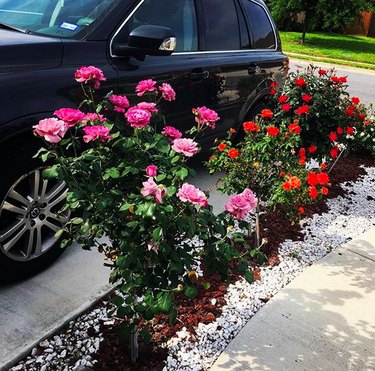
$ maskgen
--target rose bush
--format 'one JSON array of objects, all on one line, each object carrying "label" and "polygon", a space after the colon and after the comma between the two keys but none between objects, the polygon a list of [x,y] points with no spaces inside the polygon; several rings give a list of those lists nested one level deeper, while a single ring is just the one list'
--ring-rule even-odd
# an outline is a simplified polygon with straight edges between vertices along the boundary
[{"label": "rose bush", "polygon": [[[174,303],[175,296],[183,294],[191,298],[197,294],[197,285],[208,286],[202,279],[191,280],[196,265],[202,264],[208,272],[220,273],[223,279],[227,279],[230,266],[236,266],[248,281],[252,281],[252,271],[248,257],[255,258],[259,252],[246,242],[243,234],[231,232],[233,226],[254,208],[255,197],[250,190],[245,190],[241,197],[245,209],[237,212],[239,206],[227,207],[228,213],[214,214],[208,202],[206,193],[186,181],[188,177],[195,174],[186,164],[187,160],[198,152],[199,146],[193,138],[186,137],[176,128],[166,125],[158,133],[153,122],[165,122],[165,118],[159,118],[158,105],[161,100],[170,101],[176,98],[173,88],[166,83],[159,85],[153,80],[141,81],[136,88],[137,96],[149,99],[130,106],[128,98],[110,93],[102,100],[95,103],[94,91],[105,78],[99,69],[92,67],[83,67],[74,75],[81,84],[86,98],[78,110],[64,109],[54,112],[62,120],[47,118],[34,127],[34,133],[44,138],[49,147],[40,149],[39,155],[43,160],[52,159],[57,163],[43,173],[48,177],[55,177],[66,182],[69,188],[66,207],[74,212],[80,211],[82,215],[73,217],[56,236],[64,235],[63,246],[77,240],[86,250],[96,247],[104,253],[111,269],[111,282],[116,283],[120,294],[113,298],[115,316],[126,319],[121,332],[129,335],[136,327],[142,332],[142,324],[160,312],[169,314],[171,323],[176,319],[177,313]],[[215,112],[205,107],[193,108],[192,121],[195,115],[196,124],[189,133],[197,134],[203,130],[214,127],[219,118]],[[190,240],[196,236],[201,242],[202,247],[198,248]],[[237,251],[236,245],[240,241],[246,250]],[[240,222],[243,227],[248,223]]]}]

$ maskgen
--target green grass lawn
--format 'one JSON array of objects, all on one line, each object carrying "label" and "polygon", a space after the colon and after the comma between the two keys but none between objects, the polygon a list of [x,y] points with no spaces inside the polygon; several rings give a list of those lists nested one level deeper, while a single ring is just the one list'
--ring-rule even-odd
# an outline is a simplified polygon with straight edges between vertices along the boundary
[{"label": "green grass lawn", "polygon": [[[375,38],[360,36],[356,36],[336,34],[307,33],[305,45],[300,43],[301,37],[301,33],[293,32],[280,32],[283,50],[286,54],[291,53],[297,53],[315,57],[320,61],[332,62],[332,59],[340,59],[340,63],[342,64],[375,69]],[[359,63],[365,63],[368,65],[362,65]]]}]

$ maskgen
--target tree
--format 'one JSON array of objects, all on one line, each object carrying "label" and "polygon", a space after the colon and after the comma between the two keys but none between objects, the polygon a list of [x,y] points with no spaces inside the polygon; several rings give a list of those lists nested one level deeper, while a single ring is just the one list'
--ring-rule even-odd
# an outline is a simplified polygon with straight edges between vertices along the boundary
[{"label": "tree", "polygon": [[342,32],[347,27],[353,24],[359,18],[362,11],[366,10],[375,9],[375,0],[269,0],[268,4],[275,20],[279,24],[284,24],[292,19],[299,13],[303,12],[305,15],[303,23],[302,36],[301,43],[305,42],[307,32],[313,29],[320,29],[328,31]]}]

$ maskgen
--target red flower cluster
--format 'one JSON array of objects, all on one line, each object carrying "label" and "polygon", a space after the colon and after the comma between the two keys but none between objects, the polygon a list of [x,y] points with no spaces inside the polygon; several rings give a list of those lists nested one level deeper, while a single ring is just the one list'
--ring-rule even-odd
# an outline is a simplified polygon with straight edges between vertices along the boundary
[{"label": "red flower cluster", "polygon": [[301,128],[298,123],[293,123],[288,126],[288,128],[290,133],[293,134],[300,134],[301,130]]},{"label": "red flower cluster", "polygon": [[309,106],[307,105],[304,105],[300,106],[300,107],[296,109],[295,113],[298,115],[300,115],[309,113]]},{"label": "red flower cluster", "polygon": [[291,110],[292,108],[292,107],[289,103],[285,103],[281,105],[281,109],[285,112],[287,112]]},{"label": "red flower cluster", "polygon": [[280,95],[278,99],[279,104],[280,103],[284,103],[288,101],[288,97],[285,95]]},{"label": "red flower cluster", "polygon": [[220,143],[222,144],[219,144],[217,148],[218,148],[218,150],[222,152],[223,151],[227,148],[227,145],[224,143]]},{"label": "red flower cluster", "polygon": [[258,125],[253,121],[248,121],[250,122],[244,122],[243,124],[243,128],[245,132],[258,132],[260,130],[260,126]]},{"label": "red flower cluster", "polygon": [[282,188],[286,191],[289,191],[293,189],[297,189],[300,188],[301,184],[301,180],[296,176],[293,176],[289,177],[288,181],[287,181],[282,184]]},{"label": "red flower cluster", "polygon": [[341,83],[345,83],[347,82],[347,78],[345,77],[332,76],[331,79],[334,83],[338,84]]},{"label": "red flower cluster", "polygon": [[300,87],[304,86],[306,83],[305,79],[303,78],[297,78],[295,81],[296,85]]},{"label": "red flower cluster", "polygon": [[263,111],[262,109],[261,116],[263,118],[271,118],[273,117],[273,113],[272,111],[268,109],[264,109]]},{"label": "red flower cluster", "polygon": [[322,186],[320,190],[323,195],[327,195],[329,191],[327,187],[324,186],[329,184],[329,177],[327,173],[322,172],[320,173],[310,172],[307,177],[307,182],[309,185],[309,197],[313,199],[317,198],[319,194],[318,188],[315,186],[320,185]]},{"label": "red flower cluster", "polygon": [[299,151],[298,155],[299,157],[299,163],[302,167],[303,166],[306,164],[306,152],[305,148],[301,148]]},{"label": "red flower cluster", "polygon": [[274,126],[271,126],[267,127],[267,134],[270,136],[274,137],[278,135],[280,131],[279,128],[278,128]]},{"label": "red flower cluster", "polygon": [[314,145],[312,145],[308,147],[308,152],[311,153],[311,154],[316,152],[317,151],[317,147]]},{"label": "red flower cluster", "polygon": [[228,156],[233,159],[237,158],[239,155],[239,151],[236,149],[233,148],[228,151]]}]

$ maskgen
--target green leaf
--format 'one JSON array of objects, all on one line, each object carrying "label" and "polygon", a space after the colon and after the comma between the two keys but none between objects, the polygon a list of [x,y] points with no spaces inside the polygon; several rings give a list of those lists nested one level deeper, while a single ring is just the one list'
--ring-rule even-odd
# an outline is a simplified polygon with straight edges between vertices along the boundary
[{"label": "green leaf", "polygon": [[172,296],[171,293],[167,292],[161,292],[157,295],[156,302],[157,306],[159,310],[160,311],[164,313],[169,313],[171,309],[173,304],[172,300]]},{"label": "green leaf", "polygon": [[187,285],[186,286],[185,291],[185,295],[189,298],[193,298],[197,296],[197,290],[195,286]]},{"label": "green leaf", "polygon": [[120,208],[119,211],[125,211],[129,209],[131,207],[135,205],[132,204],[127,203],[123,204]]},{"label": "green leaf", "polygon": [[159,141],[157,145],[156,144],[156,149],[160,152],[165,154],[170,152],[170,146],[167,140],[162,139],[164,140]]},{"label": "green leaf", "polygon": [[157,176],[156,179],[158,182],[159,182],[163,181],[166,177],[166,175],[165,174],[161,174]]},{"label": "green leaf", "polygon": [[254,280],[254,275],[252,271],[250,270],[248,270],[245,274],[245,278],[247,282],[251,284]]},{"label": "green leaf", "polygon": [[119,307],[124,303],[124,299],[121,297],[117,295],[112,298],[112,302],[115,306]]},{"label": "green leaf", "polygon": [[64,232],[64,229],[61,229],[57,231],[54,236],[56,237],[54,238],[57,238],[61,237]]},{"label": "green leaf", "polygon": [[153,234],[153,240],[155,244],[158,244],[160,240],[160,238],[162,235],[162,228],[160,227],[156,227],[158,228],[154,229]]},{"label": "green leaf", "polygon": [[168,322],[170,326],[174,324],[176,321],[178,313],[176,309],[177,308],[172,308],[172,309],[169,314],[169,317]]},{"label": "green leaf", "polygon": [[132,222],[128,222],[126,225],[127,227],[132,228],[138,226],[139,222],[137,221],[130,221]]},{"label": "green leaf", "polygon": [[110,178],[116,179],[120,177],[121,176],[119,170],[118,172],[117,168],[111,167],[113,168],[106,169],[106,170],[102,178],[106,180]]},{"label": "green leaf", "polygon": [[58,177],[58,167],[59,166],[55,165],[50,168],[43,170],[43,177],[47,179],[53,179]]},{"label": "green leaf", "polygon": [[76,217],[77,218],[73,218],[71,221],[72,224],[77,225],[82,224],[84,220],[82,218]]},{"label": "green leaf", "polygon": [[180,159],[180,156],[174,156],[171,161],[172,165],[173,164],[177,163]]},{"label": "green leaf", "polygon": [[176,172],[175,175],[182,180],[183,180],[187,177],[189,173],[188,169],[184,168],[182,168]]},{"label": "green leaf", "polygon": [[165,211],[168,213],[172,213],[174,210],[174,209],[172,205],[168,205],[165,207]]}]

